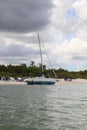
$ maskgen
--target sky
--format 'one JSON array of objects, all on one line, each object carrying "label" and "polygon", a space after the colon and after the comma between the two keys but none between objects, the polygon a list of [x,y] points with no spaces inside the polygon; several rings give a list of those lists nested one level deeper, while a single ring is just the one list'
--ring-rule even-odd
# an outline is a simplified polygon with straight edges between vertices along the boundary
[{"label": "sky", "polygon": [[0,0],[0,64],[4,64],[6,65],[10,64],[17,65],[25,63],[29,66],[31,61],[35,61],[36,66],[37,65],[41,62],[40,59],[38,42],[37,35],[39,32],[41,44],[42,48],[43,58],[44,65],[45,63],[47,67],[48,68],[52,67],[57,69],[62,68],[71,71],[75,71],[86,70],[87,68],[87,12],[87,0]]}]

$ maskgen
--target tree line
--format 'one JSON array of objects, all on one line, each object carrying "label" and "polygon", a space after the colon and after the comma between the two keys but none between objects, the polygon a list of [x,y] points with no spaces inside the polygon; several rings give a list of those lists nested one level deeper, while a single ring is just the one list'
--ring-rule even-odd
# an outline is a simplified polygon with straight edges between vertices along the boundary
[{"label": "tree line", "polygon": [[[11,65],[11,64],[9,65],[0,65],[0,77],[31,77],[40,76],[41,74],[41,64],[39,67],[34,65],[27,66],[26,64],[15,65]],[[64,68],[60,68],[58,69],[54,69],[54,70],[57,76],[57,78],[73,78],[71,79],[82,78],[87,79],[87,70],[75,72],[76,71],[70,71],[62,69]],[[46,66],[44,66],[44,72],[46,77],[54,77],[53,70],[53,69],[46,69]]]}]

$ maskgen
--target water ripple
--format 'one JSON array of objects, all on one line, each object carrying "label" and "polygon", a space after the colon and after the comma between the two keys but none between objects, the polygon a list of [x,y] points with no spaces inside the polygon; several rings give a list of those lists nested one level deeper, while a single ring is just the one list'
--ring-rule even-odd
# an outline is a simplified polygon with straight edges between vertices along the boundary
[{"label": "water ripple", "polygon": [[4,86],[0,86],[0,130],[87,130],[87,86],[82,85],[76,86],[78,85],[71,85],[62,86],[64,85],[58,86],[26,86],[28,85],[19,86],[15,85],[11,86],[6,86],[2,85]]}]

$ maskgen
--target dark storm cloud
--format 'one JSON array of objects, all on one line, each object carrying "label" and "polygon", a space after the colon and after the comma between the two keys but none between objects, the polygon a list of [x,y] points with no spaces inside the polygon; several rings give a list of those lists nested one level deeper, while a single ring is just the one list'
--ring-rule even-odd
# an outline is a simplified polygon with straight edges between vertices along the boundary
[{"label": "dark storm cloud", "polygon": [[[14,44],[10,45],[2,44],[0,50],[0,57],[4,57],[2,58],[7,57],[25,57],[26,55],[26,57],[30,55],[37,55],[39,54],[39,51],[34,48],[28,47],[26,47],[22,45],[16,45]],[[33,51],[33,54],[32,53]]]},{"label": "dark storm cloud", "polygon": [[22,33],[21,34],[19,33],[9,33],[11,34],[6,33],[5,35],[4,33],[4,37],[8,39],[11,38],[9,39],[14,39],[16,43],[16,41],[18,41],[24,44],[27,43],[32,44],[30,43],[34,44],[39,42],[38,41],[37,34],[33,34],[32,36],[27,36]]},{"label": "dark storm cloud", "polygon": [[42,29],[47,25],[49,24],[51,16],[52,15],[51,12],[52,6],[53,8],[52,0],[0,0],[0,31],[7,32],[5,31],[14,32],[29,32],[34,31],[34,32],[38,30]]},{"label": "dark storm cloud", "polygon": [[29,61],[34,60],[40,59],[39,53],[40,53],[38,49],[37,51],[37,49],[33,47],[34,48],[28,47],[23,46],[25,45],[17,45],[13,43],[14,44],[8,45],[7,45],[3,42],[4,43],[0,45],[0,62],[7,63],[5,64],[10,63],[16,63],[14,64],[23,63],[21,62],[27,63],[27,61],[29,65]]}]

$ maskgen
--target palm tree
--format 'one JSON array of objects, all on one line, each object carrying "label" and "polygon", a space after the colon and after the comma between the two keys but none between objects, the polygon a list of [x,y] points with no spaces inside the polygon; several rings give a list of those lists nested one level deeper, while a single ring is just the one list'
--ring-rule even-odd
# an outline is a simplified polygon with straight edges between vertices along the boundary
[{"label": "palm tree", "polygon": [[31,61],[31,64],[30,64],[33,68],[35,65],[35,61]]}]

